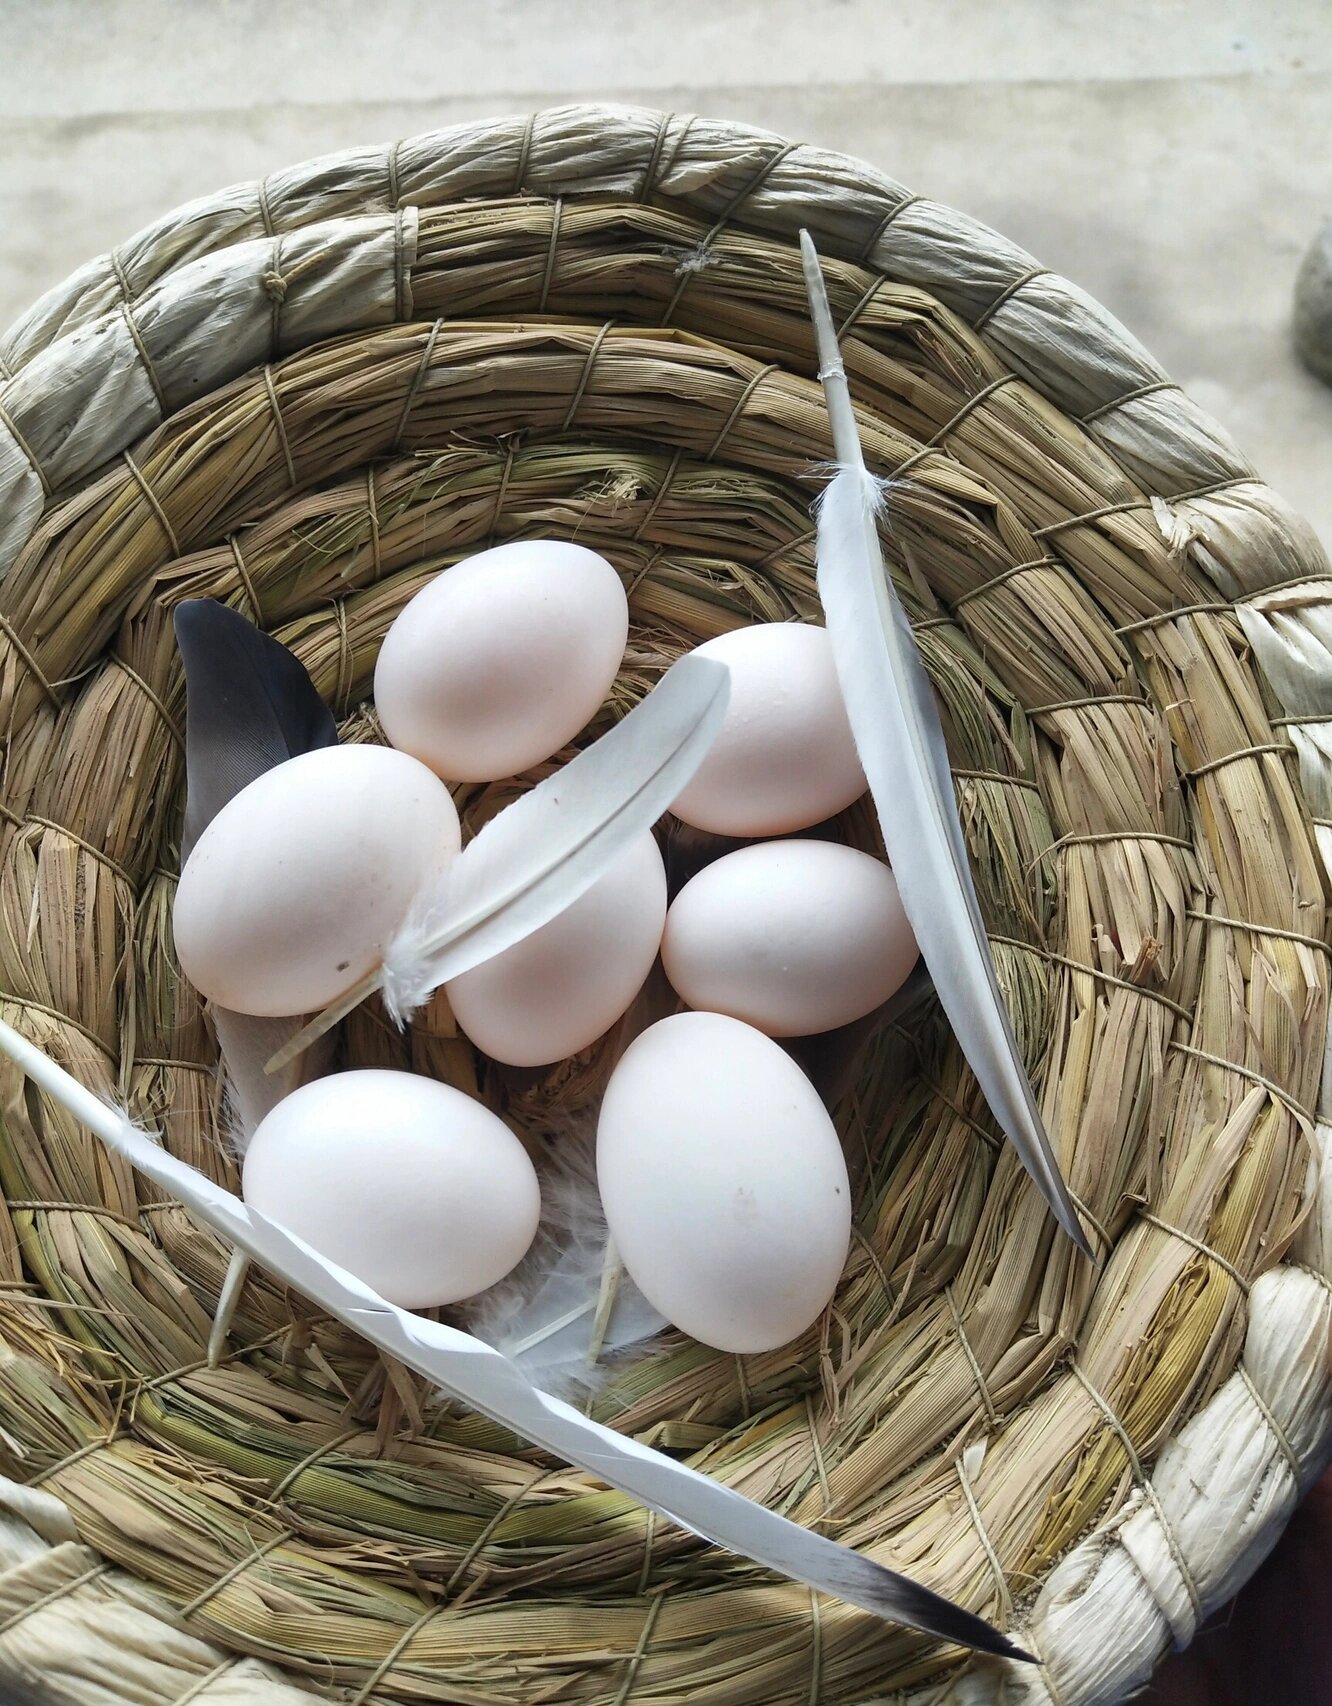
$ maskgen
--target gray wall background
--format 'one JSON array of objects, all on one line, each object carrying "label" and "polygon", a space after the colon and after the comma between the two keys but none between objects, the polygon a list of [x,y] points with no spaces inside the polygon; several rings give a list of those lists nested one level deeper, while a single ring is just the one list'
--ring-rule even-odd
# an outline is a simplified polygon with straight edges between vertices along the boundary
[{"label": "gray wall background", "polygon": [[0,0],[0,325],[77,265],[181,200],[320,152],[408,135],[458,119],[596,97],[727,116],[867,157],[913,188],[985,219],[1100,298],[1231,431],[1270,480],[1332,539],[1332,393],[1298,369],[1289,342],[1290,293],[1301,250],[1332,211],[1332,0],[750,0],[81,0]]}]

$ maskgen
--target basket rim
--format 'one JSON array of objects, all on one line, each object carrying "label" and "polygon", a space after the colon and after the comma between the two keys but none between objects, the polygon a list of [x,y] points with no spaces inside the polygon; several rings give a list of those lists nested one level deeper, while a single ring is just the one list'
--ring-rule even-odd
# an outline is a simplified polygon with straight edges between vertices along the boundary
[{"label": "basket rim", "polygon": [[[46,494],[88,474],[77,434],[62,433],[51,460],[39,448],[57,437],[43,389],[67,365],[80,376],[79,405],[101,394],[118,368],[134,375],[133,404],[122,411],[125,450],[140,436],[159,398],[174,396],[173,371],[148,348],[155,293],[187,267],[210,278],[209,243],[234,263],[238,247],[253,243],[284,287],[273,309],[273,342],[278,349],[308,326],[321,336],[342,255],[297,274],[302,258],[329,244],[373,253],[366,299],[380,325],[409,317],[418,223],[430,204],[415,175],[453,160],[458,179],[503,195],[530,190],[547,199],[576,195],[577,167],[593,153],[595,193],[640,201],[679,173],[690,207],[713,222],[712,241],[732,219],[772,234],[797,201],[828,201],[830,229],[816,235],[832,254],[872,257],[879,271],[940,294],[1010,366],[1059,408],[1076,414],[1091,437],[1152,494],[1156,523],[1200,554],[1223,599],[1238,602],[1240,620],[1285,710],[1305,721],[1332,708],[1290,696],[1308,673],[1294,670],[1286,628],[1300,626],[1302,644],[1327,655],[1317,623],[1320,594],[1309,589],[1309,617],[1291,590],[1329,576],[1314,536],[1261,483],[1224,434],[1185,398],[1123,328],[1088,298],[985,227],[907,192],[870,166],[823,150],[787,146],[765,131],[631,108],[563,107],[519,119],[465,124],[400,143],[381,155],[351,149],[179,208],[42,298],[0,342],[0,446],[10,438],[9,458],[0,450],[0,498],[9,497],[10,527],[0,526],[0,567],[18,557],[17,534],[41,509]],[[1274,1491],[1255,1552],[1293,1504],[1296,1483],[1322,1461],[1332,1417],[1326,1390],[1307,1392],[1294,1402],[1273,1368],[1273,1346],[1290,1335],[1289,1316],[1327,1307],[1312,1273],[1332,1278],[1320,1201],[1291,1259],[1256,1282],[1243,1364],[1212,1404],[1266,1436],[1271,1469],[1291,1483]],[[1053,1665],[1066,1703],[1094,1698],[1082,1673],[1084,1634],[1060,1600],[1061,1591],[1112,1555],[1134,1558],[1133,1524],[1165,1528],[1168,1553],[1184,1546],[1180,1462],[1204,1411],[1171,1443],[1132,1509],[1084,1540],[1053,1573],[1020,1635]],[[1182,1551],[1173,1559],[1179,1579],[1140,1610],[1144,1653],[1192,1632],[1200,1613],[1232,1592],[1245,1563],[1232,1559],[1196,1592]],[[1307,793],[1317,812],[1329,810],[1316,736],[1296,742]],[[887,206],[868,235],[836,224],[840,197]],[[443,168],[428,193],[455,197],[456,179]],[[175,255],[168,237],[188,231],[189,254]],[[1250,1484],[1214,1493],[1220,1505]],[[1320,1123],[1318,1142],[1327,1153],[1332,1136]],[[19,1490],[10,1490],[10,1509],[23,1510]]]}]

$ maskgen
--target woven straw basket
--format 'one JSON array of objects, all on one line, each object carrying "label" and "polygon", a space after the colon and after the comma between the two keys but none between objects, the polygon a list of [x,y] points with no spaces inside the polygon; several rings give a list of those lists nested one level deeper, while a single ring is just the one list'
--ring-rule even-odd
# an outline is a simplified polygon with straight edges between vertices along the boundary
[{"label": "woven straw basket", "polygon": [[[1083,294],[990,231],[854,160],[714,120],[583,106],[453,129],[309,163],[179,209],[47,295],[0,343],[0,714],[6,741],[0,847],[0,1014],[161,1132],[172,1150],[235,1185],[216,1119],[215,1047],[197,997],[176,976],[168,931],[181,815],[183,686],[169,616],[182,597],[216,595],[293,647],[354,738],[378,738],[366,698],[377,648],[395,613],[433,572],[497,538],[577,535],[624,575],[635,626],[610,715],[637,701],[681,649],[748,620],[817,619],[809,504],[830,451],[795,240],[807,225],[822,252],[872,469],[900,477],[883,543],[939,695],[982,903],[1017,1032],[1101,1265],[1075,1255],[997,1132],[937,1011],[878,1039],[839,1115],[857,1188],[856,1240],[837,1298],[820,1327],[784,1351],[736,1360],[675,1335],[596,1399],[596,1414],[983,1612],[1044,1658],[1045,1669],[968,1658],[719,1554],[431,1392],[260,1273],[246,1287],[228,1361],[210,1372],[203,1351],[229,1252],[7,1069],[0,1073],[0,1468],[0,1666],[80,1703],[460,1702],[468,1706],[775,1706],[784,1702],[1102,1703],[1121,1698],[1254,1569],[1327,1454],[1332,1200],[1317,1164],[1332,1136],[1319,1119],[1329,980],[1323,860],[1332,850],[1332,580],[1317,541],[1127,333]],[[347,1025],[343,1057],[474,1082],[472,1053],[440,1013],[403,1039],[369,1010]],[[482,1070],[481,1091],[522,1129],[593,1111],[605,1068],[597,1050],[540,1081]]]}]

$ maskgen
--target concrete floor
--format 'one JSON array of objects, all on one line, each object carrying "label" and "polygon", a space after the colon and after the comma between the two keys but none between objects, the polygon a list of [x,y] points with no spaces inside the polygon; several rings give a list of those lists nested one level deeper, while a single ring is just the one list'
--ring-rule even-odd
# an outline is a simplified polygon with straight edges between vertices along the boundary
[{"label": "concrete floor", "polygon": [[730,116],[869,158],[912,187],[982,217],[1098,296],[1231,431],[1273,483],[1332,539],[1332,392],[1299,370],[1289,348],[1290,291],[1301,251],[1332,206],[1332,0],[967,0],[484,0],[280,0],[0,0],[0,325],[77,264],[187,197],[329,149],[411,134],[452,120],[581,98],[615,99]]}]

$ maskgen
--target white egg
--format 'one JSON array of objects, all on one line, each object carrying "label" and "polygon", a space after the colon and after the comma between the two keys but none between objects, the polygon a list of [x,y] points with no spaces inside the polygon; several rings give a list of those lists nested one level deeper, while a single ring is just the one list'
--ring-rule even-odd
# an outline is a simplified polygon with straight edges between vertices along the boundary
[{"label": "white egg", "polygon": [[695,775],[673,804],[674,814],[693,827],[716,834],[746,838],[782,834],[819,823],[847,807],[866,789],[839,686],[826,629],[799,622],[754,625],[720,635],[697,648],[699,654],[725,663],[730,669],[730,700],[721,729]]},{"label": "white egg", "polygon": [[662,945],[663,968],[676,991],[691,1007],[732,1015],[773,1036],[805,1036],[833,1029],[866,1015],[890,997],[907,978],[919,953],[890,869],[881,861],[842,844],[815,840],[762,842],[733,852],[706,867],[684,886],[669,909]]},{"label": "white egg", "polygon": [[402,1308],[424,1308],[458,1301],[496,1283],[521,1260],[536,1233],[541,1198],[535,1170],[521,1143],[497,1116],[459,1090],[420,1075],[389,1070],[354,1070],[314,1080],[280,1102],[254,1132],[242,1166],[244,1200]]},{"label": "white egg", "polygon": [[180,877],[172,920],[179,964],[196,988],[221,1006],[257,1016],[293,1015],[319,1010],[352,988],[379,965],[385,947],[425,878],[458,853],[461,838],[457,813],[447,789],[431,771],[410,756],[379,745],[342,745],[313,751],[273,767],[232,798],[201,834]]},{"label": "white egg", "polygon": [[646,832],[572,906],[512,947],[446,985],[453,1015],[468,1038],[493,1059],[520,1066],[545,1065],[576,1053],[598,1039],[629,1007],[656,960],[666,913],[667,888],[663,862],[654,837]]},{"label": "white egg", "polygon": [[813,1086],[780,1046],[742,1022],[715,1013],[683,1013],[664,1019],[643,1032],[624,1054],[607,1087],[598,1124],[597,1171],[607,1222],[625,1268],[651,1304],[682,1330],[714,1348],[743,1354],[771,1349],[791,1341],[816,1320],[833,1295],[847,1255],[851,1220],[850,1185],[837,1133]]},{"label": "white egg", "polygon": [[379,655],[374,680],[375,706],[389,741],[453,781],[479,781],[511,777],[552,756],[586,725],[605,700],[622,660],[628,632],[628,601],[615,570],[603,557],[577,544],[555,541],[516,541],[475,555],[446,570],[408,602],[390,628]]}]

